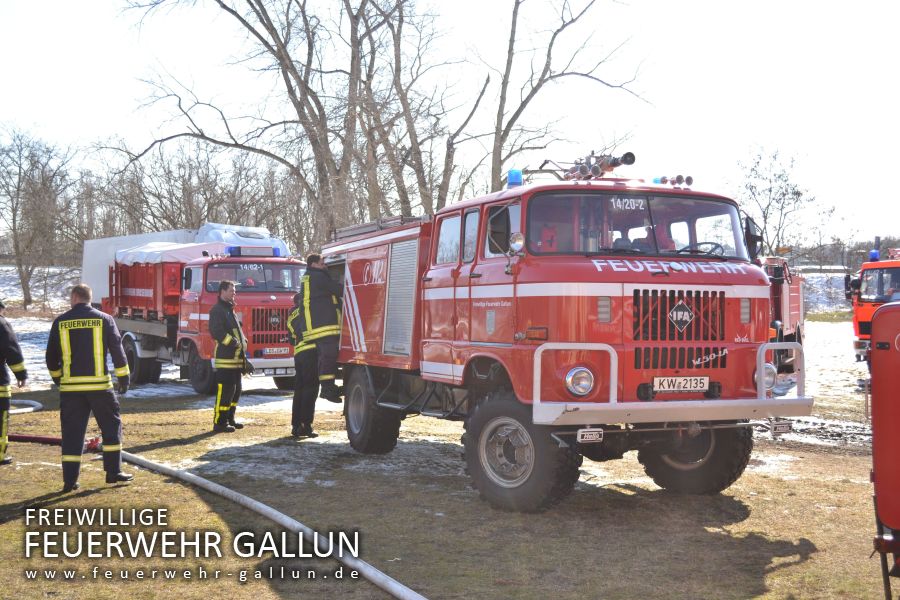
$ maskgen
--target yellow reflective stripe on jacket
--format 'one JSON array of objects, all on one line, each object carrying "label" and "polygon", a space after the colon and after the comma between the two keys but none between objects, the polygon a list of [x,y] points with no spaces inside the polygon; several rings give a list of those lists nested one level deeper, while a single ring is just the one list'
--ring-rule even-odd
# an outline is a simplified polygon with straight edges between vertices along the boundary
[{"label": "yellow reflective stripe on jacket", "polygon": [[335,380],[335,375],[320,375],[319,377],[319,381]]},{"label": "yellow reflective stripe on jacket", "polygon": [[82,456],[80,455],[62,455],[62,462],[82,462]]},{"label": "yellow reflective stripe on jacket", "polygon": [[[303,275],[302,282],[304,292],[303,301],[305,324],[306,331],[312,330],[312,322],[310,304],[309,275]],[[306,336],[304,332],[304,339]]]},{"label": "yellow reflective stripe on jacket", "polygon": [[11,386],[9,385],[0,385],[0,398],[7,398],[11,397]]},{"label": "yellow reflective stripe on jacket", "polygon": [[221,359],[214,359],[213,366],[217,369],[243,369],[243,360]]},{"label": "yellow reflective stripe on jacket", "polygon": [[125,366],[121,367],[115,369],[115,375],[118,377],[122,377],[131,375],[130,374],[130,370],[127,364]]},{"label": "yellow reflective stripe on jacket", "polygon": [[26,363],[22,362],[14,365],[9,365],[10,369],[15,373],[21,372],[25,370],[25,364]]},{"label": "yellow reflective stripe on jacket", "polygon": [[112,382],[104,384],[70,384],[60,383],[60,392],[74,392],[97,391],[102,391],[112,389]]},{"label": "yellow reflective stripe on jacket", "polygon": [[60,343],[62,352],[63,368],[63,376],[67,378],[70,374],[72,354],[68,328],[64,330],[61,326],[59,331],[60,337]]},{"label": "yellow reflective stripe on jacket", "polygon": [[112,445],[108,445],[104,444],[102,447],[103,452],[121,451],[122,449],[122,445],[120,444]]},{"label": "yellow reflective stripe on jacket", "polygon": [[98,327],[92,327],[93,333],[93,345],[95,369],[95,375],[99,376],[103,375],[105,366],[103,339],[103,329],[102,324]]},{"label": "yellow reflective stripe on jacket", "polygon": [[320,328],[319,332],[308,336],[304,335],[304,342],[308,342],[327,337],[332,336],[336,336],[340,335],[340,329],[336,326],[332,327],[326,328]]},{"label": "yellow reflective stripe on jacket", "polygon": [[315,344],[308,343],[302,342],[294,346],[294,354],[298,354],[302,352],[310,350],[315,349]]},{"label": "yellow reflective stripe on jacket", "polygon": [[109,374],[105,374],[98,376],[71,376],[62,378],[62,383],[82,384],[89,383],[102,383],[111,381]]},{"label": "yellow reflective stripe on jacket", "polygon": [[231,341],[234,339],[230,334],[226,334],[223,339],[222,342],[223,345],[230,345]]},{"label": "yellow reflective stripe on jacket", "polygon": [[305,331],[303,337],[307,339],[312,336],[316,336],[322,333],[330,334],[335,335],[340,333],[340,326],[336,324],[332,324]]},{"label": "yellow reflective stripe on jacket", "polygon": [[51,376],[52,377],[57,378],[62,376],[62,370],[50,370],[49,372]]}]

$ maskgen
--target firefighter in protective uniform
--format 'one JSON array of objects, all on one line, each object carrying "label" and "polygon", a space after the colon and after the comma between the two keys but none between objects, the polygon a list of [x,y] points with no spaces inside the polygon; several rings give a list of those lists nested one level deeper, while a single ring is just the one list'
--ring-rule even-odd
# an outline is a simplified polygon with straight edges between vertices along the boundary
[{"label": "firefighter in protective uniform", "polygon": [[343,390],[336,385],[335,380],[337,366],[338,346],[341,327],[341,300],[343,293],[343,286],[332,279],[321,256],[317,254],[312,254],[307,257],[307,270],[302,280],[304,326],[303,341],[307,343],[315,342],[318,364],[318,380],[322,390],[321,397],[332,402],[340,403]]},{"label": "firefighter in protective uniform", "polygon": [[0,300],[0,465],[6,465],[12,463],[12,458],[5,455],[8,442],[8,431],[11,390],[11,381],[7,367],[13,372],[19,387],[23,387],[27,379],[27,373],[22,353],[16,336],[11,326],[3,314],[6,307],[4,303]]},{"label": "firefighter in protective uniform", "polygon": [[319,437],[312,429],[315,405],[319,390],[316,343],[304,341],[303,336],[305,329],[305,319],[303,303],[303,291],[294,295],[294,307],[288,317],[288,328],[290,340],[294,350],[295,378],[294,393],[292,409],[292,425],[291,436],[296,438],[303,437]]},{"label": "firefighter in protective uniform", "polygon": [[60,417],[62,429],[62,460],[64,491],[77,490],[85,435],[90,415],[92,411],[102,433],[103,464],[108,484],[130,481],[134,475],[121,472],[122,428],[119,403],[115,393],[106,360],[107,352],[111,355],[120,395],[128,390],[130,372],[117,327],[113,318],[91,306],[91,288],[84,283],[73,287],[70,298],[72,308],[53,322],[46,350],[46,365],[60,392]]},{"label": "firefighter in protective uniform", "polygon": [[245,426],[235,421],[235,414],[242,389],[241,382],[242,375],[252,373],[253,369],[246,356],[246,339],[234,313],[235,293],[235,281],[224,280],[219,283],[218,300],[209,313],[209,332],[215,342],[213,365],[215,370],[216,394],[213,427],[213,432],[232,432]]}]

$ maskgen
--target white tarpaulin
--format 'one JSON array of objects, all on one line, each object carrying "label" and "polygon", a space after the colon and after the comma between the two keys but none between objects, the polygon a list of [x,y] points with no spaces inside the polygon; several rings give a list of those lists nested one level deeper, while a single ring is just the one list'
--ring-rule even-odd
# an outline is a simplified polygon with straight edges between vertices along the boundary
[{"label": "white tarpaulin", "polygon": [[268,229],[261,227],[250,227],[210,223],[206,223],[199,229],[195,242],[223,242],[229,245],[238,246],[254,246],[278,248],[282,257],[288,256],[290,252],[284,240],[272,237]]},{"label": "white tarpaulin", "polygon": [[131,265],[139,263],[186,262],[202,257],[205,250],[209,255],[218,254],[224,254],[229,245],[223,242],[195,243],[152,242],[116,252],[116,261],[122,264]]}]

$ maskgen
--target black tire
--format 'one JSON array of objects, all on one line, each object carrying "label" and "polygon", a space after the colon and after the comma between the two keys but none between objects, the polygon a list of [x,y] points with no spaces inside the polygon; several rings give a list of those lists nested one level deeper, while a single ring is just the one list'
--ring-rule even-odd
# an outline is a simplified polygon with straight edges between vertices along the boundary
[{"label": "black tire", "polygon": [[752,428],[747,426],[733,428],[705,429],[695,438],[684,437],[679,447],[673,450],[662,451],[652,447],[639,450],[638,459],[647,474],[660,487],[683,494],[716,494],[731,486],[743,473],[748,463],[753,447]]},{"label": "black tire", "polygon": [[400,412],[375,405],[375,398],[370,388],[365,369],[361,367],[354,367],[345,385],[345,420],[347,433],[350,444],[355,450],[365,454],[385,454],[390,452],[396,447],[402,416]]},{"label": "black tire", "polygon": [[122,344],[130,374],[130,385],[136,385],[145,383],[147,378],[146,368],[146,364],[145,360],[139,358],[134,340],[129,335],[122,340]]},{"label": "black tire", "polygon": [[295,390],[295,376],[288,376],[286,377],[273,377],[274,382],[278,390]]},{"label": "black tire", "polygon": [[466,433],[463,440],[467,470],[482,498],[498,509],[531,512],[544,510],[556,504],[570,494],[579,477],[583,457],[570,447],[562,447],[551,437],[552,429],[532,423],[532,408],[518,401],[514,393],[508,390],[491,393],[477,405],[466,422]]},{"label": "black tire", "polygon": [[143,361],[148,361],[147,370],[148,374],[146,382],[155,384],[159,382],[161,375],[162,367],[162,363],[155,359],[149,358],[151,359],[140,359]]},{"label": "black tire", "polygon": [[197,351],[195,346],[192,346],[189,355],[189,371],[190,381],[193,388],[198,394],[210,395],[214,392],[215,386],[215,374],[212,368],[211,361],[202,359]]}]

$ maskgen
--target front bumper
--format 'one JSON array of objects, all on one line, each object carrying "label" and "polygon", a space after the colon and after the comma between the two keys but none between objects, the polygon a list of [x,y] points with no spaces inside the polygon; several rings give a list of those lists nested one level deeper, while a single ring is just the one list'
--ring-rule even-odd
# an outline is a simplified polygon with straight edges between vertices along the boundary
[{"label": "front bumper", "polygon": [[[548,425],[594,425],[624,423],[639,423],[740,420],[810,415],[814,398],[805,395],[805,371],[802,345],[795,342],[762,343],[757,352],[757,398],[678,400],[680,401],[619,402],[616,396],[618,367],[618,357],[614,348],[606,344],[594,343],[544,343],[535,350],[533,378],[533,423]],[[541,356],[547,350],[582,350],[606,352],[610,357],[609,389],[611,394],[607,403],[545,402],[540,399],[541,381]],[[766,351],[783,350],[794,350],[797,379],[797,396],[768,398],[762,380]]]},{"label": "front bumper", "polygon": [[276,358],[272,359],[254,358],[248,359],[254,368],[254,376],[274,376],[278,377],[285,376],[295,376],[294,360],[292,358]]}]

